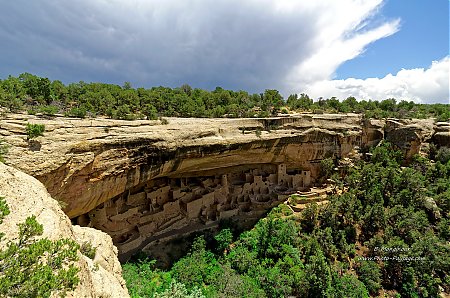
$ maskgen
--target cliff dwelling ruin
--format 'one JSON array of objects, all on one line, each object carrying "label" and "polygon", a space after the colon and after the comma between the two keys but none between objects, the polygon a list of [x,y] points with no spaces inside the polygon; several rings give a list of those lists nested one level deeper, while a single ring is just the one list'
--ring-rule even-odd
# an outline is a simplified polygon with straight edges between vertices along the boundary
[{"label": "cliff dwelling ruin", "polygon": [[183,177],[166,177],[151,180],[124,193],[100,205],[93,210],[76,218],[77,224],[94,227],[108,233],[118,247],[122,257],[127,257],[161,239],[167,240],[201,230],[217,228],[222,220],[239,220],[240,225],[251,224],[255,222],[271,208],[283,201],[291,194],[299,190],[305,190],[311,186],[311,171],[298,169],[288,169],[287,164],[262,164],[247,170],[236,168],[225,169],[226,173],[218,175]]}]

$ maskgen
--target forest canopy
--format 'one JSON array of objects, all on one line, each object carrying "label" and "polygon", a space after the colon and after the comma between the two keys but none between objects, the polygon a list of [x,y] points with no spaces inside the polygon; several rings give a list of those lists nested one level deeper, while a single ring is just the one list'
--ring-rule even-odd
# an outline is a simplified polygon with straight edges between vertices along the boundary
[{"label": "forest canopy", "polygon": [[418,104],[411,101],[398,101],[392,98],[385,99],[381,101],[369,100],[358,100],[353,97],[341,100],[334,97],[327,99],[320,98],[315,101],[305,94],[292,94],[285,100],[278,90],[267,89],[263,92],[252,94],[245,91],[232,91],[217,87],[212,91],[194,88],[186,84],[176,88],[161,87],[143,88],[133,88],[129,82],[125,82],[122,86],[103,83],[87,83],[82,81],[66,85],[58,80],[51,80],[28,73],[24,73],[16,77],[12,76],[0,81],[0,106],[12,112],[26,111],[30,114],[38,114],[49,115],[62,114],[66,116],[82,118],[86,117],[105,116],[115,119],[156,119],[163,116],[174,117],[266,117],[288,112],[337,113],[346,113],[350,112],[361,113],[370,118],[383,118],[387,117],[406,118],[424,118],[435,117],[439,121],[445,121],[450,118],[450,104]]}]

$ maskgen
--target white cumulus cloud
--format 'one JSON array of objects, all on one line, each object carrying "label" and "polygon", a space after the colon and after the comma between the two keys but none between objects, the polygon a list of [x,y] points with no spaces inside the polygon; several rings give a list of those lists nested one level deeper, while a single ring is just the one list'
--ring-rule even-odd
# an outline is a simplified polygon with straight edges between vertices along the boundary
[{"label": "white cumulus cloud", "polygon": [[394,74],[389,74],[382,78],[372,78],[362,79],[350,78],[342,80],[322,80],[311,83],[305,87],[305,92],[313,97],[322,97],[326,98],[334,96],[343,99],[352,96],[358,99],[362,99],[383,100],[389,98],[395,98],[398,100],[412,100],[419,103],[431,103],[435,102],[446,103],[450,103],[449,90],[449,80],[450,58],[448,56],[438,61],[434,61],[429,68],[403,69]]}]

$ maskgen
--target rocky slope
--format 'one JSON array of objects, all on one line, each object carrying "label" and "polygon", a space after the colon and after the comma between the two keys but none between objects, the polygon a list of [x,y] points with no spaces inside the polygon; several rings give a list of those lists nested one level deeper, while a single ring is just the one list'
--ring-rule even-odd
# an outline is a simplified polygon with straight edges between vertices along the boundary
[{"label": "rocky slope", "polygon": [[[317,115],[305,114],[267,119],[184,119],[168,118],[168,124],[155,121],[82,120],[62,118],[42,119],[26,115],[11,115],[0,121],[0,134],[11,146],[6,162],[39,179],[53,197],[67,204],[65,213],[80,225],[95,227],[108,233],[118,247],[120,255],[125,258],[138,250],[150,250],[158,243],[197,231],[217,227],[221,221],[231,220],[251,224],[273,206],[284,200],[290,193],[311,187],[320,175],[320,161],[327,157],[347,157],[361,147],[373,146],[384,138],[396,144],[409,157],[418,152],[423,142],[432,139],[441,144],[449,143],[444,124],[436,124],[431,120],[363,120],[360,115]],[[46,124],[45,135],[31,142],[26,140],[25,128],[26,122]]]},{"label": "rocky slope", "polygon": [[[106,234],[95,229],[76,226],[72,226],[68,217],[64,214],[55,200],[51,198],[43,185],[36,179],[22,172],[0,163],[0,197],[4,197],[11,211],[10,215],[6,216],[0,230],[5,233],[5,239],[15,239],[18,234],[18,223],[23,223],[28,216],[35,215],[38,222],[44,225],[44,232],[42,236],[54,240],[64,238],[68,238],[76,241],[81,245],[86,242],[90,242],[96,249],[95,259],[90,259],[79,252],[79,260],[76,265],[81,270],[78,274],[81,282],[74,291],[68,294],[68,297],[129,297],[124,281],[121,275],[121,267],[117,257],[117,250],[113,245],[110,237]],[[4,239],[1,243],[7,243]]]}]

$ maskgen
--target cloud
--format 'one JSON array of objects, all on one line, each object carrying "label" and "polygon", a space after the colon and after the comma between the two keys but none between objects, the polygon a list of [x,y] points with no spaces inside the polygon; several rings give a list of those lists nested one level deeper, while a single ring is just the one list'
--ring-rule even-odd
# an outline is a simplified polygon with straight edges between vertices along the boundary
[{"label": "cloud", "polygon": [[450,58],[448,56],[438,61],[434,61],[428,69],[421,68],[411,69],[402,69],[394,75],[389,74],[382,78],[374,78],[360,79],[350,78],[343,80],[325,80],[314,82],[309,85],[305,88],[305,92],[313,97],[322,97],[326,98],[334,96],[343,99],[352,96],[358,99],[362,99],[383,100],[389,98],[395,98],[398,100],[412,100],[419,103],[431,103],[435,102],[446,103],[450,103],[449,88],[449,80]]},{"label": "cloud", "polygon": [[4,2],[0,14],[0,66],[0,76],[15,75],[26,71],[51,78],[71,82],[82,80],[118,83],[129,81],[134,85],[148,87],[157,85],[176,86],[186,83],[196,87],[212,89],[217,86],[258,92],[268,88],[276,88],[287,94],[298,91],[306,85],[331,78],[339,65],[359,55],[371,43],[395,33],[399,28],[399,20],[382,21],[376,18],[384,0],[299,1],[289,0],[164,0],[90,0],[68,1],[43,0],[37,1],[17,0]]}]

